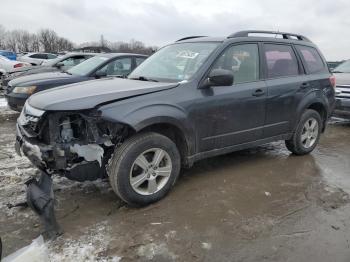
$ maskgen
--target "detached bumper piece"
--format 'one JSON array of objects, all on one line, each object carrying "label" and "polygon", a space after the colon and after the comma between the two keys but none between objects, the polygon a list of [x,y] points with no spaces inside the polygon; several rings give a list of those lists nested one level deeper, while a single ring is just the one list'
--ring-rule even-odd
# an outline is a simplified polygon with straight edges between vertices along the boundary
[{"label": "detached bumper piece", "polygon": [[33,178],[26,182],[27,188],[27,203],[31,208],[39,217],[44,227],[44,231],[43,236],[47,239],[54,239],[63,233],[57,221],[55,216],[54,205],[54,196],[52,184],[52,179],[50,175],[42,171],[39,181]]}]

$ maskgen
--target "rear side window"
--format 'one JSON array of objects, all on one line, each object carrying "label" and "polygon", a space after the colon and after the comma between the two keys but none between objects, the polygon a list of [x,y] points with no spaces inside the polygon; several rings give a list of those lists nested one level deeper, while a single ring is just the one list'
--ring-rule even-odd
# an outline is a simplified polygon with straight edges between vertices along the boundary
[{"label": "rear side window", "polygon": [[264,44],[264,54],[267,66],[267,77],[270,78],[286,77],[291,76],[295,76],[299,74],[298,62],[295,54],[291,46],[287,45],[269,44]]},{"label": "rear side window", "polygon": [[316,49],[311,47],[301,46],[297,46],[297,48],[301,55],[308,72],[312,74],[326,71],[326,67],[321,57]]},{"label": "rear side window", "polygon": [[37,53],[39,54],[34,54],[29,56],[30,58],[43,59],[47,59],[47,55],[45,54],[41,54]]}]

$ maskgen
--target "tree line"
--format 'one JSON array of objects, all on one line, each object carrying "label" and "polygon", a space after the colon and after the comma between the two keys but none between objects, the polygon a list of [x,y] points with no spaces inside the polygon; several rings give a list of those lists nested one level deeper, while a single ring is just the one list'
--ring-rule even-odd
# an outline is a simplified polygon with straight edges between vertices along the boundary
[{"label": "tree line", "polygon": [[111,42],[104,39],[102,34],[100,41],[88,42],[78,45],[75,44],[70,40],[60,36],[52,29],[42,29],[35,33],[31,33],[25,30],[7,30],[0,24],[0,49],[3,49],[13,51],[17,53],[28,52],[42,52],[57,53],[67,51],[71,51],[77,48],[82,48],[86,46],[104,47],[113,52],[130,52],[148,54],[152,53],[158,48],[154,46],[146,46],[142,41],[132,40],[128,42],[122,41]]}]

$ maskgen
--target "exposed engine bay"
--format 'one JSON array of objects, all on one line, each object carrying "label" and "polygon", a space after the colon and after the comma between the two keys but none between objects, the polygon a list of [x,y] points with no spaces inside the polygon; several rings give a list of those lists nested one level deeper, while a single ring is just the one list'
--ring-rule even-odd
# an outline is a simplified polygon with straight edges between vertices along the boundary
[{"label": "exposed engine bay", "polygon": [[105,120],[102,121],[97,110],[62,112],[47,112],[36,109],[26,104],[17,122],[17,138],[16,149],[19,154],[24,153],[40,170],[50,173],[57,173],[65,176],[70,179],[78,181],[93,180],[106,176],[105,166],[113,151],[114,147],[122,142],[127,133],[127,128],[123,125],[109,122]]}]

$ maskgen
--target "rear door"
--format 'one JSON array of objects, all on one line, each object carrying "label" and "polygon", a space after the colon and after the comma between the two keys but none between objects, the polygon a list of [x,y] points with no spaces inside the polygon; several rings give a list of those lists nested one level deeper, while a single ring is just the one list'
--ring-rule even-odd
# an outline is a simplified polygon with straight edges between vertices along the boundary
[{"label": "rear door", "polygon": [[196,108],[195,116],[197,129],[197,136],[200,140],[198,143],[200,152],[208,151],[250,142],[261,139],[265,117],[266,86],[264,81],[260,79],[260,66],[259,59],[258,44],[252,43],[242,44],[234,45],[227,48],[214,64],[211,70],[216,69],[221,69],[232,70],[234,77],[234,84],[231,86],[217,86],[198,90],[201,94],[201,98],[192,106]]},{"label": "rear door", "polygon": [[296,109],[298,102],[306,93],[309,90],[310,86],[309,80],[305,74],[302,64],[293,46],[288,44],[264,43],[263,46],[264,73],[268,92],[266,106],[266,117],[263,135],[264,138],[272,137],[291,132],[296,117]]}]

